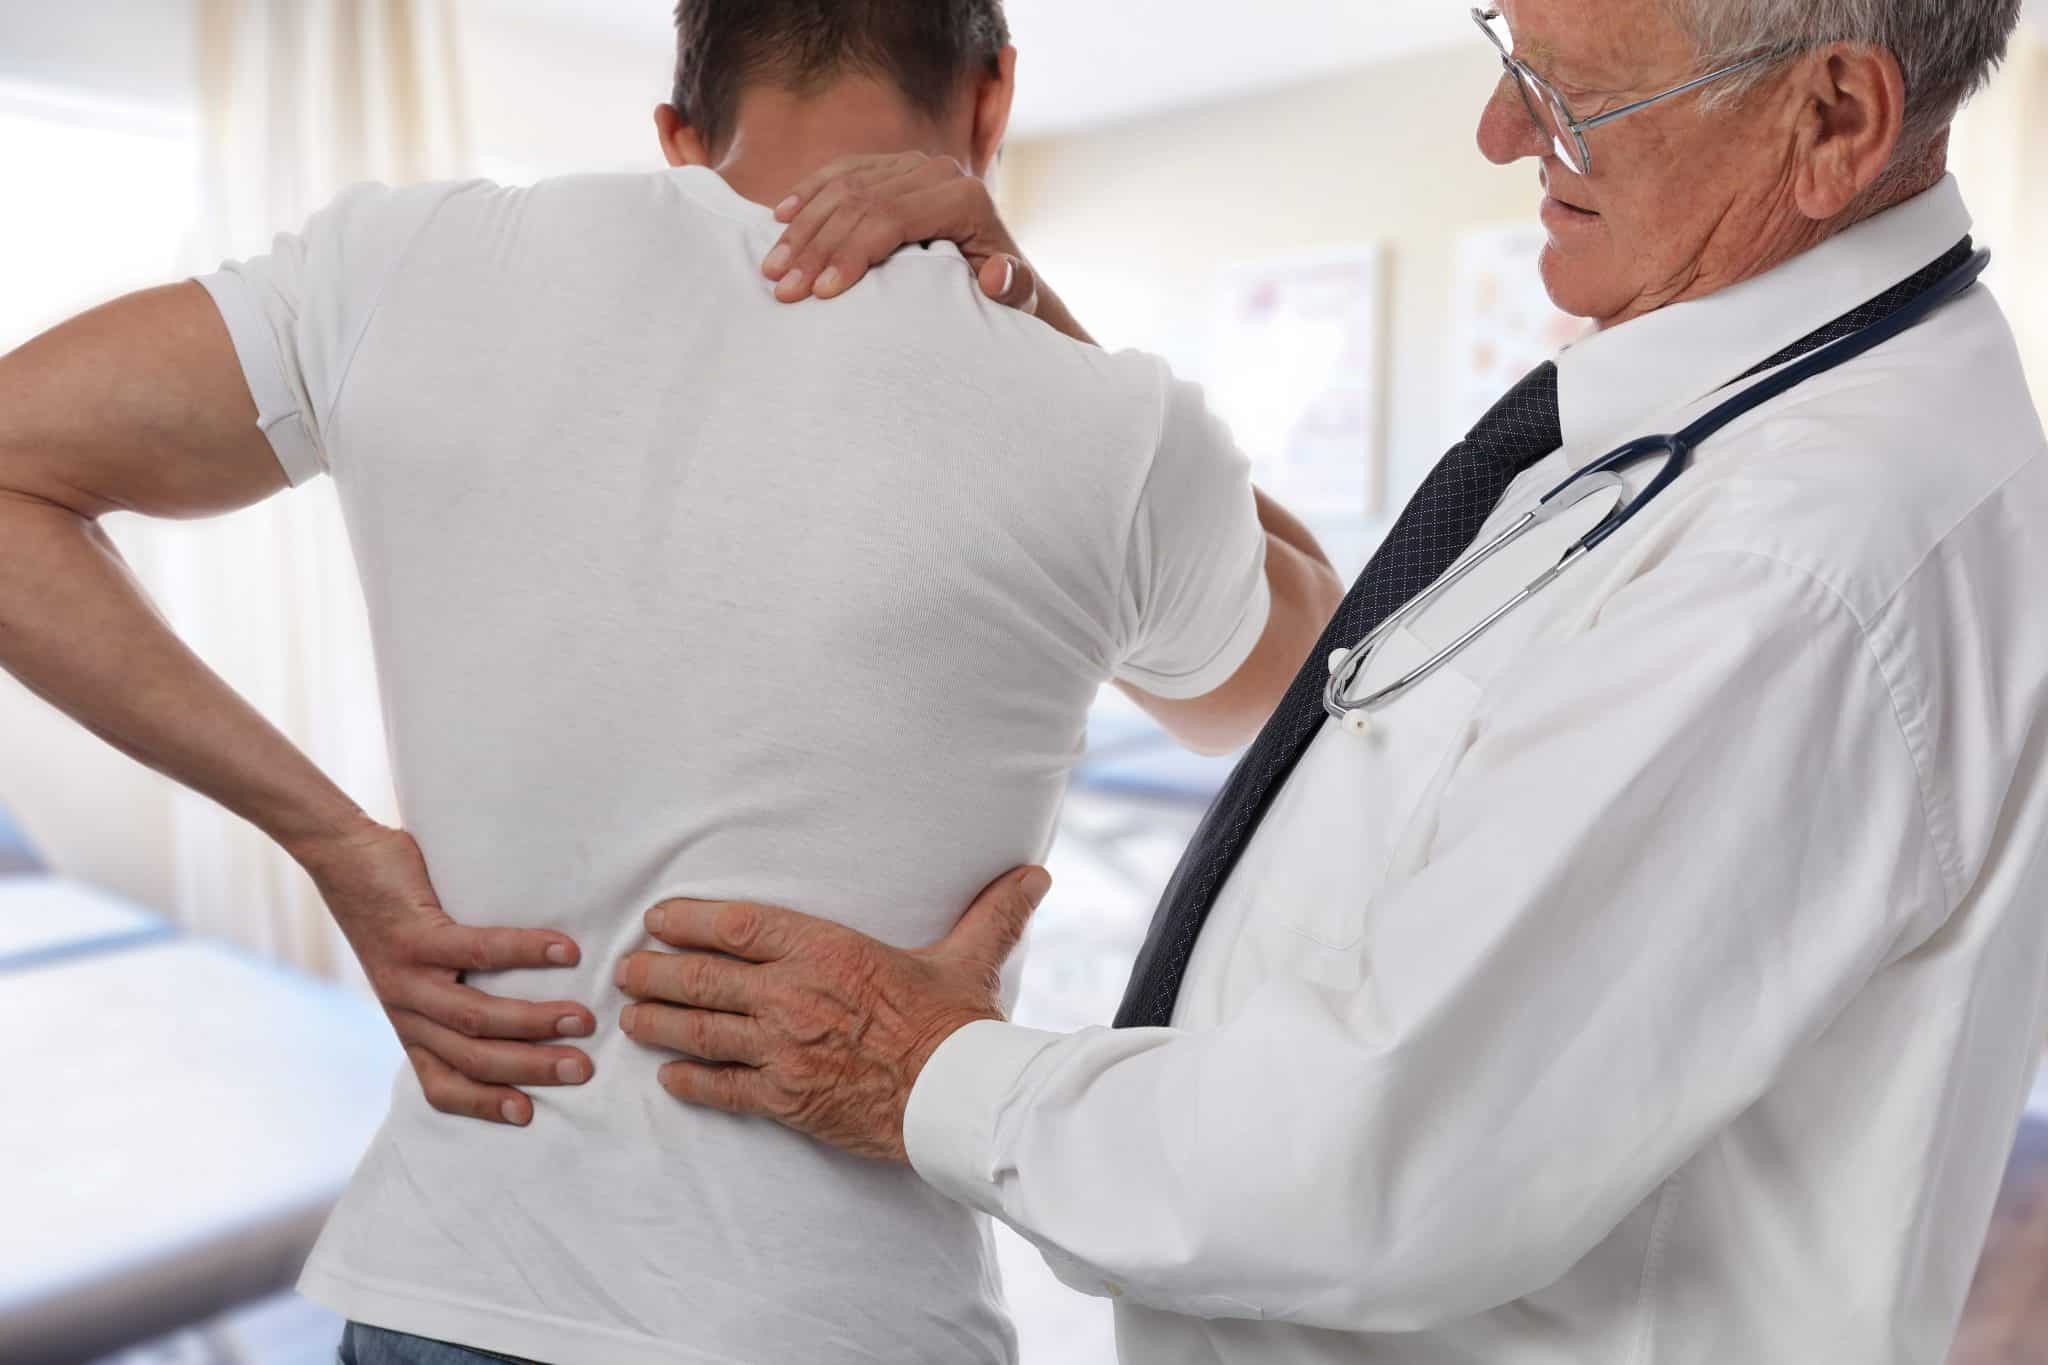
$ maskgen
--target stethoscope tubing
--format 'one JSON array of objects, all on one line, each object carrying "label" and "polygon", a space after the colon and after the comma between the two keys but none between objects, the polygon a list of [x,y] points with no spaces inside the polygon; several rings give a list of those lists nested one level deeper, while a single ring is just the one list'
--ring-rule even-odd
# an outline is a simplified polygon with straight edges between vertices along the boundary
[{"label": "stethoscope tubing", "polygon": [[1915,328],[1976,283],[1992,261],[1989,251],[1981,251],[1889,317],[1821,349],[1746,388],[1673,435],[1644,437],[1623,447],[1566,480],[1544,500],[1558,496],[1576,479],[1603,472],[1621,472],[1660,450],[1668,451],[1666,466],[1636,499],[1594,528],[1581,542],[1590,551],[1613,535],[1686,471],[1693,451],[1729,425],[1811,381],[1845,365]]},{"label": "stethoscope tubing", "polygon": [[[1326,712],[1358,735],[1371,733],[1370,712],[1402,695],[1446,666],[1506,617],[1541,592],[1636,517],[1687,470],[1697,447],[1742,417],[1913,329],[1975,284],[1991,262],[1990,252],[1980,251],[1894,314],[1823,348],[1742,390],[1675,434],[1640,437],[1570,476],[1490,542],[1469,554],[1429,588],[1387,618],[1354,649],[1334,652],[1324,699]],[[1593,495],[1609,489],[1622,489],[1625,500],[1567,549],[1555,565],[1427,660],[1363,698],[1347,699],[1346,694],[1385,638],[1483,565],[1533,531]],[[1665,455],[1664,466],[1633,500],[1626,499],[1623,472],[1661,452]]]}]

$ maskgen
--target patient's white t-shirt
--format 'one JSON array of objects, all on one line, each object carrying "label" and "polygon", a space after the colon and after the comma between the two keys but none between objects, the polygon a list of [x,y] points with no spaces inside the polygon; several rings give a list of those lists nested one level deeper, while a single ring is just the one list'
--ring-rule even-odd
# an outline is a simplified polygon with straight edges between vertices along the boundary
[{"label": "patient's white t-shirt", "polygon": [[1235,672],[1261,635],[1269,607],[1248,465],[1199,400],[1153,357],[1091,350],[981,298],[959,253],[944,245],[905,251],[843,300],[781,306],[758,267],[780,228],[710,171],[561,179],[521,191],[480,183],[353,191],[268,255],[203,280],[225,317],[275,452],[295,483],[328,472],[338,483],[369,605],[401,805],[449,913],[469,924],[561,928],[583,947],[578,969],[472,977],[493,994],[585,1001],[599,1020],[589,1085],[537,1090],[527,1130],[444,1116],[428,1108],[410,1071],[396,1077],[390,1114],[303,1274],[306,1294],[364,1323],[564,1365],[1005,1363],[1015,1357],[983,1222],[900,1168],[849,1157],[773,1125],[685,1107],[656,1084],[662,1057],[620,1034],[616,962],[645,947],[642,912],[665,897],[761,900],[833,918],[898,946],[936,941],[986,882],[1045,855],[1092,697],[1112,676],[1173,699],[1206,694]]}]

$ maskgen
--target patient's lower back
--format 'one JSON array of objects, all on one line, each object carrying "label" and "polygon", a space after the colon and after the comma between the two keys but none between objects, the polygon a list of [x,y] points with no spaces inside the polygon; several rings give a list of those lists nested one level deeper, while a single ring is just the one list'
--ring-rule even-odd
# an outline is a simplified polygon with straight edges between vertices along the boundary
[{"label": "patient's lower back", "polygon": [[[1242,463],[1150,359],[1084,350],[980,301],[949,248],[905,253],[844,301],[778,306],[756,266],[777,229],[706,171],[554,182],[524,193],[471,185],[365,198],[309,230],[294,275],[259,261],[247,273],[291,299],[320,459],[339,483],[370,605],[402,806],[450,913],[468,923],[559,927],[582,944],[578,970],[471,978],[494,994],[584,1000],[600,1019],[587,1086],[537,1090],[530,1129],[494,1128],[433,1113],[401,1075],[390,1118],[308,1268],[308,1291],[377,1324],[549,1360],[1007,1360],[1012,1353],[978,1222],[903,1170],[847,1158],[769,1125],[681,1107],[655,1083],[661,1057],[621,1036],[612,971],[622,954],[649,946],[640,914],[664,897],[738,898],[790,905],[903,946],[933,941],[988,880],[1044,856],[1092,697],[1112,674],[1191,696],[1226,679],[1261,624],[1260,544]],[[320,277],[374,264],[378,287],[323,289]]]}]

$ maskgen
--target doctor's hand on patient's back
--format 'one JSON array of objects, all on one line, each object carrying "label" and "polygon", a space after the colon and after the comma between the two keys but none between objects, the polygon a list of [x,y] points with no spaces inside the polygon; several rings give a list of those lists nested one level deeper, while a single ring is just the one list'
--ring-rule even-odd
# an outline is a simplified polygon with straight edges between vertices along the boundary
[{"label": "doctor's hand on patient's back", "polygon": [[457,923],[442,909],[417,842],[403,832],[370,824],[301,858],[354,950],[404,1047],[431,1106],[448,1114],[519,1126],[532,1120],[533,1102],[517,1087],[582,1084],[594,1071],[585,1053],[550,1041],[593,1034],[596,1020],[588,1009],[573,1002],[536,1003],[487,995],[461,981],[465,971],[571,967],[581,958],[575,941],[552,931],[503,928],[475,929]]},{"label": "doctor's hand on patient's back", "polygon": [[647,912],[648,933],[679,952],[642,951],[621,959],[614,980],[633,1001],[620,1016],[623,1033],[641,1046],[678,1054],[657,1072],[661,1087],[685,1103],[773,1121],[856,1155],[906,1164],[904,1124],[910,1093],[926,1062],[951,1035],[972,1022],[1003,1019],[1002,972],[1052,882],[1043,868],[1017,869],[988,886],[945,938],[927,948],[908,950],[885,945],[847,927],[787,909],[751,903],[667,901]]},{"label": "doctor's hand on patient's back", "polygon": [[942,240],[955,244],[976,272],[980,287],[991,300],[1033,314],[1070,338],[1093,345],[1093,340],[1022,255],[1000,217],[987,185],[953,159],[914,153],[854,156],[837,160],[799,183],[775,213],[788,228],[763,263],[764,274],[777,283],[776,297],[789,304],[808,298],[831,299],[854,287],[869,271],[908,244]]}]

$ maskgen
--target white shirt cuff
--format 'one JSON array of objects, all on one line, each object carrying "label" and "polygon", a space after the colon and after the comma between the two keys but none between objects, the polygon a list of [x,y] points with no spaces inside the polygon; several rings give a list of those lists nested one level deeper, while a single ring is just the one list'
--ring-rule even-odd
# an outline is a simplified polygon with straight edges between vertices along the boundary
[{"label": "white shirt cuff", "polygon": [[996,1167],[996,1135],[1003,1113],[1017,1097],[1025,1070],[1062,1035],[991,1020],[975,1022],[955,1032],[933,1053],[913,1087],[904,1119],[904,1141],[911,1165],[924,1180],[949,1198],[994,1216],[1003,1214]]}]

